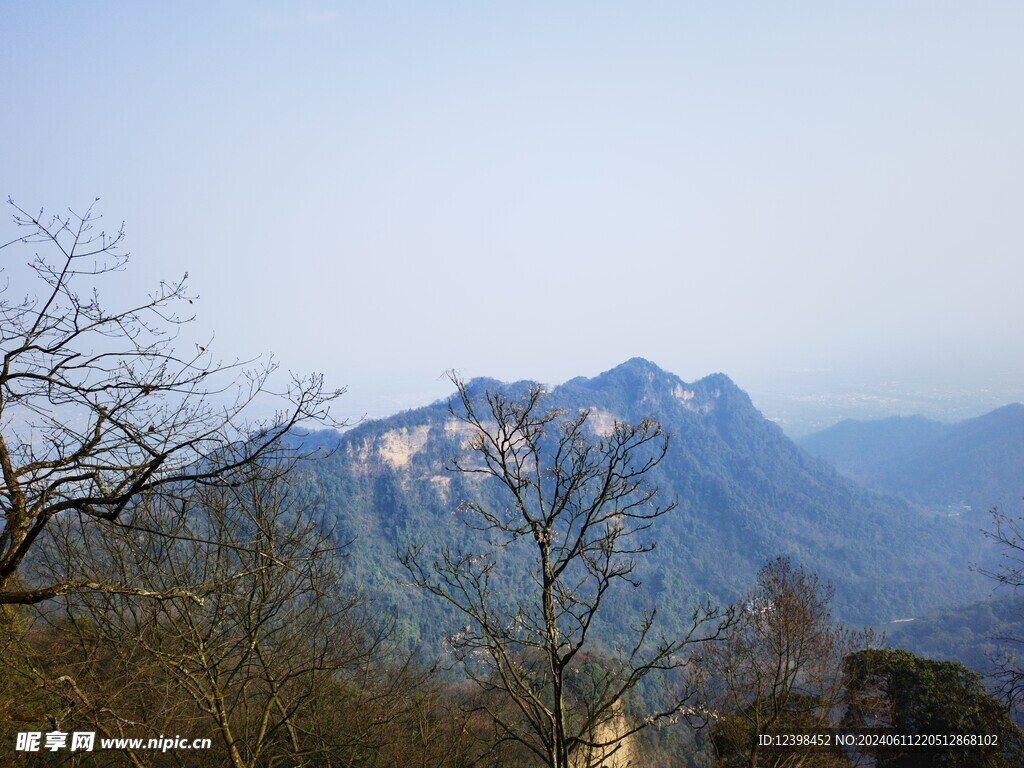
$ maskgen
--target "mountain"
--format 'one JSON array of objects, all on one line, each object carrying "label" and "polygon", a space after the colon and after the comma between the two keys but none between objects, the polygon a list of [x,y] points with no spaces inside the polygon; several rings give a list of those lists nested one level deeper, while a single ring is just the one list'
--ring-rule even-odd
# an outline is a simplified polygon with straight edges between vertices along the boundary
[{"label": "mountain", "polygon": [[842,472],[875,488],[934,508],[960,511],[969,506],[979,513],[996,506],[1016,509],[1024,493],[1024,404],[1010,404],[980,417],[948,425],[917,417],[867,422],[846,421],[801,439],[798,443],[807,450],[831,463]]},{"label": "mountain", "polygon": [[922,447],[942,437],[951,430],[952,426],[920,416],[894,417],[872,421],[844,420],[831,427],[796,439],[797,444],[809,452],[824,459],[845,474],[855,477],[870,475],[871,467],[885,464],[909,452]]},{"label": "mountain", "polygon": [[[598,433],[616,420],[635,422],[652,416],[671,436],[667,456],[651,475],[663,501],[678,499],[678,508],[657,521],[650,532],[658,547],[638,560],[643,592],[623,595],[609,610],[630,612],[654,605],[667,621],[682,623],[694,599],[706,593],[729,602],[752,585],[757,571],[769,558],[787,553],[835,585],[837,616],[855,623],[878,623],[979,597],[985,587],[966,567],[977,555],[978,529],[946,515],[928,514],[906,502],[865,489],[801,449],[755,409],[749,397],[722,373],[689,383],[638,357],[594,378],[576,378],[549,390],[546,403],[572,413],[589,408],[591,425]],[[404,633],[414,640],[427,639],[453,619],[426,606],[423,595],[398,586],[405,578],[395,554],[413,544],[435,552],[444,542],[471,545],[473,534],[453,514],[463,498],[487,496],[487,488],[445,468],[462,450],[468,432],[441,401],[431,405],[359,426],[339,436],[334,454],[313,464],[312,479],[326,499],[325,520],[350,547],[350,563],[372,593],[384,595],[384,604],[394,606]],[[471,393],[499,388],[512,395],[526,390],[530,382],[503,384],[492,379],[469,382]]]}]

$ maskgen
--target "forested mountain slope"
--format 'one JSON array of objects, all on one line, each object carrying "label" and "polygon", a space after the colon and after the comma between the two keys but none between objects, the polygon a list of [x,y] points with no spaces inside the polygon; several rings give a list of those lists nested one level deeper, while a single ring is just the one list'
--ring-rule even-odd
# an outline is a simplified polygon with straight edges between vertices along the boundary
[{"label": "forested mountain slope", "polygon": [[[900,500],[868,491],[799,448],[755,409],[747,395],[722,373],[689,384],[643,359],[633,359],[592,379],[576,378],[550,390],[548,404],[573,413],[589,408],[591,428],[600,434],[616,419],[634,422],[650,416],[660,422],[671,438],[666,458],[652,474],[663,501],[678,500],[678,508],[657,521],[649,533],[657,548],[639,559],[637,573],[643,581],[642,591],[619,594],[620,605],[610,605],[604,615],[614,627],[616,616],[654,605],[670,624],[683,620],[692,601],[706,592],[723,601],[733,599],[751,584],[758,569],[770,558],[785,552],[835,585],[837,614],[848,621],[875,623],[978,597],[985,587],[967,568],[979,546],[977,528],[943,515],[930,515]],[[313,464],[310,470],[325,499],[325,520],[350,547],[350,561],[371,593],[386,595],[381,604],[394,606],[409,639],[433,640],[454,621],[421,594],[400,585],[404,578],[395,553],[417,543],[434,552],[444,543],[471,545],[473,535],[454,512],[469,495],[502,504],[494,488],[449,470],[451,458],[462,453],[469,434],[443,401],[385,419],[365,423],[339,437],[334,454]],[[473,392],[499,388],[510,393],[525,391],[529,383],[504,384],[479,378],[469,384]],[[515,584],[512,572],[502,583]]]},{"label": "forested mountain slope", "polygon": [[997,662],[1010,654],[1019,655],[1021,646],[1020,639],[1024,637],[1024,595],[1004,594],[996,598],[989,599],[956,608],[934,611],[912,621],[883,627],[889,646],[906,649],[922,657],[959,661],[974,670],[987,675],[997,673]]},{"label": "forested mountain slope", "polygon": [[1010,404],[980,417],[947,425],[917,417],[888,419],[874,422],[846,421],[801,439],[800,445],[850,476],[876,488],[940,510],[961,511],[966,504],[980,514],[995,506],[1015,509],[1024,495],[1024,404]]}]

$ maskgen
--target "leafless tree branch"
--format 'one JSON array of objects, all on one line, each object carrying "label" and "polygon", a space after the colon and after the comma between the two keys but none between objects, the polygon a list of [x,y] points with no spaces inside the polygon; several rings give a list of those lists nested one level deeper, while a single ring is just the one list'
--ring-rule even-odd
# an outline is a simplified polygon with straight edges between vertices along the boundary
[{"label": "leafless tree branch", "polygon": [[128,265],[123,224],[111,234],[99,228],[101,220],[91,205],[84,213],[49,216],[28,212],[9,200],[20,235],[0,248],[11,256],[20,248],[35,252],[27,265],[38,290],[16,295],[8,282],[0,294],[0,603],[34,603],[82,589],[107,590],[103,583],[69,577],[52,583],[22,585],[23,566],[39,539],[56,518],[71,514],[95,520],[116,521],[138,497],[155,492],[178,493],[191,484],[214,483],[244,466],[270,458],[284,465],[294,456],[280,439],[295,427],[310,421],[331,424],[330,405],[343,391],[326,389],[321,376],[293,377],[280,396],[282,405],[275,417],[258,422],[246,418],[255,399],[269,393],[276,361],[215,361],[207,343],[184,355],[175,346],[180,329],[193,320],[187,278],[162,284],[144,300],[112,309],[101,302],[97,282]]},{"label": "leafless tree branch", "polygon": [[[467,454],[452,461],[454,471],[485,477],[502,490],[508,506],[494,507],[475,499],[464,502],[461,513],[468,526],[486,533],[490,547],[476,553],[444,548],[434,559],[417,547],[409,549],[402,558],[414,584],[448,603],[467,617],[468,625],[450,639],[453,652],[482,691],[497,696],[506,706],[485,706],[501,740],[516,742],[551,768],[593,768],[623,747],[630,734],[678,713],[693,691],[683,685],[666,708],[626,724],[623,711],[630,692],[649,674],[680,670],[687,665],[690,650],[721,632],[724,616],[708,603],[695,609],[690,632],[677,639],[655,635],[655,611],[642,615],[632,630],[632,641],[615,656],[601,659],[588,652],[593,624],[609,591],[619,584],[639,586],[633,574],[636,556],[651,550],[655,543],[638,541],[654,520],[676,508],[674,502],[660,506],[646,477],[666,455],[668,439],[658,424],[648,419],[638,424],[615,423],[609,434],[593,434],[587,410],[574,415],[543,407],[543,390],[534,386],[519,400],[498,392],[472,393],[461,378],[450,376],[458,391],[450,405],[451,414],[472,429]],[[510,603],[492,584],[500,559],[518,557],[517,563],[533,562],[528,576],[533,590]],[[586,671],[586,691],[576,680]]]}]

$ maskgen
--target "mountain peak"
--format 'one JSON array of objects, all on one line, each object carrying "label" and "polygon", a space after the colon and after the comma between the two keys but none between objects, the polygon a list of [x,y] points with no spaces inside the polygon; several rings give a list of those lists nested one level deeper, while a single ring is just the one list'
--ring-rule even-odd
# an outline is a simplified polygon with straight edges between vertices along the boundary
[{"label": "mountain peak", "polygon": [[494,378],[481,376],[472,378],[464,384],[467,392],[472,398],[482,397],[487,392],[498,393],[510,397],[517,397],[529,391],[532,386],[537,386],[536,382],[525,380],[521,380],[513,382],[505,382]]},{"label": "mountain peak", "polygon": [[593,381],[603,381],[631,382],[643,386],[659,383],[674,385],[682,381],[673,374],[664,370],[654,363],[642,357],[633,357],[617,366],[598,375]]},{"label": "mountain peak", "polygon": [[571,380],[557,388],[557,394],[575,407],[587,408],[596,407],[614,414],[617,418],[636,421],[654,415],[660,420],[670,419],[677,409],[704,417],[716,412],[721,417],[730,418],[745,414],[744,419],[755,414],[760,418],[746,394],[724,374],[716,373],[690,384],[645,358],[635,357],[591,379],[580,377]]},{"label": "mountain peak", "polygon": [[[987,416],[1000,419],[1021,419],[1024,415],[1024,404],[1018,403],[1010,403],[996,409],[988,414]],[[984,416],[980,418],[986,418]]]},{"label": "mountain peak", "polygon": [[[651,361],[641,357],[633,357],[621,364],[599,375],[597,379],[608,377],[615,379],[641,379],[649,384],[662,383],[672,388],[685,383],[677,375],[667,371]],[[711,390],[715,389],[730,393],[742,391],[726,373],[717,372],[708,375],[695,382],[690,386]]]},{"label": "mountain peak", "polygon": [[635,356],[622,363],[609,371],[608,373],[618,371],[640,373],[649,373],[665,375],[667,372],[651,361],[639,356]]},{"label": "mountain peak", "polygon": [[731,394],[737,392],[744,392],[726,373],[719,372],[706,375],[696,383],[708,387],[712,387]]}]

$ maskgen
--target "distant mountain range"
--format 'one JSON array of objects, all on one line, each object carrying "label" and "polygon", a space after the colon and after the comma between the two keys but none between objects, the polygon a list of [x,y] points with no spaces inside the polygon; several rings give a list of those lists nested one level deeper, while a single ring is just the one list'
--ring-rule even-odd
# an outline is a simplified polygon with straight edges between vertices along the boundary
[{"label": "distant mountain range", "polygon": [[[652,476],[663,500],[678,499],[679,508],[657,521],[651,532],[658,548],[641,558],[638,571],[644,587],[638,594],[622,594],[609,606],[610,618],[654,605],[670,624],[682,621],[694,599],[706,593],[729,602],[752,585],[757,571],[770,557],[787,553],[835,585],[835,615],[853,623],[878,623],[980,598],[989,585],[967,569],[983,547],[977,524],[942,513],[936,515],[895,497],[868,490],[797,446],[754,408],[749,397],[723,373],[689,383],[638,357],[594,378],[575,378],[549,391],[547,404],[573,413],[589,408],[591,422],[599,431],[616,419],[634,422],[650,416],[660,422],[671,437],[668,454]],[[351,567],[384,606],[394,606],[401,630],[411,642],[435,640],[455,620],[425,596],[399,584],[407,577],[397,564],[396,553],[414,543],[436,551],[443,542],[472,543],[472,535],[453,513],[462,499],[491,492],[445,468],[463,450],[466,428],[451,416],[444,401],[381,420],[367,422],[341,435],[314,434],[307,441],[338,445],[334,454],[313,464],[310,477],[325,498],[324,518],[349,545]],[[468,385],[474,392],[499,388],[511,394],[527,391],[528,381],[509,384],[479,378]],[[917,424],[926,435],[907,441],[924,446],[939,430]]]},{"label": "distant mountain range", "polygon": [[869,486],[939,510],[962,511],[965,505],[980,513],[997,506],[1010,510],[1018,509],[1024,493],[1024,404],[1010,404],[980,417],[953,424],[944,424],[920,417],[896,418],[865,422],[848,420],[796,441],[807,451],[829,462],[841,472]]}]

